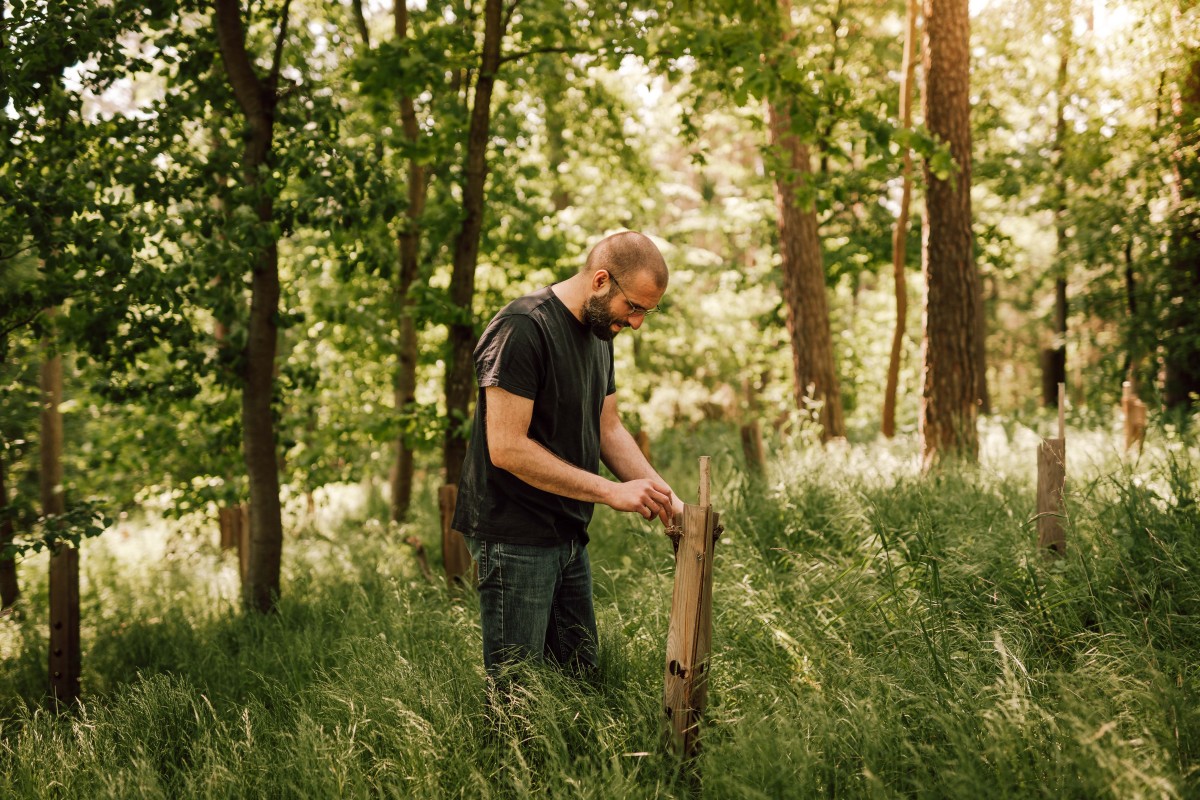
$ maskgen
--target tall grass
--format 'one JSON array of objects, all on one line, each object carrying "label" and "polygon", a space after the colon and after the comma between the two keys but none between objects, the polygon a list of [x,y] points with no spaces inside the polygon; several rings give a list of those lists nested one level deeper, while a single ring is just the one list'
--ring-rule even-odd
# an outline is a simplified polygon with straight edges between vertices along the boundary
[{"label": "tall grass", "polygon": [[415,531],[432,546],[437,539],[432,502],[404,529],[373,520],[374,506],[334,515],[333,493],[319,518],[292,517],[279,613],[264,618],[240,611],[234,562],[215,549],[215,530],[153,522],[125,525],[85,544],[83,555],[84,703],[71,714],[44,711],[45,559],[25,561],[23,614],[0,621],[0,797],[647,797],[974,797],[1185,798],[1200,795],[1200,460],[1194,445],[1161,441],[1136,461],[1119,458],[1105,432],[1073,434],[1069,443],[1068,556],[1048,561],[1033,549],[1033,453],[1023,432],[995,425],[981,466],[919,477],[912,442],[845,447],[779,446],[765,478],[742,475],[736,433],[714,429],[656,444],[671,482],[686,498],[694,495],[696,453],[715,455],[717,501],[726,530],[715,560],[713,663],[698,787],[661,751],[658,720],[672,578],[670,546],[659,530],[628,516],[598,511],[592,547],[603,666],[596,682],[582,683],[549,669],[530,667],[512,695],[487,697],[474,597],[426,583],[403,537]]}]

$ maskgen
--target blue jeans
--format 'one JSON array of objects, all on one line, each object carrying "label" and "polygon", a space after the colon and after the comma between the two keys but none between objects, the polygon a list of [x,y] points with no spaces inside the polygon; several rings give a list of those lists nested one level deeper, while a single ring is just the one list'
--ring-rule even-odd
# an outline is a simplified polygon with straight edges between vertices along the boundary
[{"label": "blue jeans", "polygon": [[597,634],[592,593],[592,579],[586,546],[576,541],[563,542],[549,547],[488,542],[466,536],[466,544],[477,564],[485,670],[494,677],[503,665],[522,660],[543,660],[584,672],[594,670],[597,665]]}]

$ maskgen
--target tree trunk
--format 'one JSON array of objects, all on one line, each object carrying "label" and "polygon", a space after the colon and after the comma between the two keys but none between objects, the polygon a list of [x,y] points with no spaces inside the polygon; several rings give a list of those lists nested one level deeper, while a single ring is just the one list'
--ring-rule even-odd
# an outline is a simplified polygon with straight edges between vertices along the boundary
[{"label": "tree trunk", "polygon": [[[415,404],[417,362],[419,354],[413,305],[409,292],[419,273],[420,235],[420,219],[425,207],[427,181],[424,168],[414,156],[409,159],[407,167],[408,204],[405,223],[398,237],[399,265],[394,291],[394,296],[399,318],[399,339],[397,369],[394,379],[394,402],[397,412],[411,411]],[[394,462],[391,472],[391,519],[398,522],[407,516],[411,503],[415,453],[402,431],[396,441]],[[420,136],[413,98],[402,91],[399,104],[405,138],[415,147]],[[394,13],[396,39],[402,41],[408,37],[408,12],[405,2],[396,2]]]},{"label": "tree trunk", "polygon": [[1052,165],[1056,197],[1054,213],[1055,222],[1055,298],[1053,328],[1053,345],[1045,360],[1043,382],[1043,405],[1049,408],[1058,406],[1058,385],[1066,382],[1066,346],[1068,305],[1067,301],[1066,224],[1066,181],[1063,163],[1066,133],[1065,113],[1068,66],[1068,41],[1070,20],[1066,20],[1060,43],[1060,57],[1055,87],[1056,91],[1056,118]]},{"label": "tree trunk", "polygon": [[[15,560],[11,557],[5,558],[0,556],[0,610],[7,609],[13,606],[19,598],[20,592]],[[3,454],[0,452],[0,550],[12,542],[14,537],[14,526],[12,520],[4,516],[8,506],[8,492],[6,484],[5,464],[3,460]]]},{"label": "tree trunk", "polygon": [[[66,544],[53,548],[49,566],[49,591],[50,647],[48,663],[50,696],[61,707],[70,706],[80,694],[79,605],[78,552]],[[39,483],[42,512],[50,528],[56,524],[50,519],[65,513],[62,458],[63,450],[63,424],[60,409],[63,399],[62,359],[59,354],[49,355],[49,345],[44,343],[43,348],[47,355],[41,366],[40,459]],[[52,316],[54,312],[48,309],[47,316]]]},{"label": "tree trunk", "polygon": [[[882,432],[887,439],[895,435],[895,411],[900,363],[907,312],[906,252],[912,184],[911,179],[912,161],[911,150],[905,146],[901,171],[902,189],[900,207],[893,234],[893,269],[896,303],[896,317],[888,368],[882,416]],[[915,76],[915,52],[917,37],[918,0],[907,0],[906,7],[907,20],[900,85],[900,121],[902,129],[909,130],[912,124],[912,95]]]},{"label": "tree trunk", "polygon": [[[1186,70],[1173,97],[1173,107],[1176,131],[1175,152],[1173,158],[1173,228],[1169,243],[1167,286],[1169,292],[1163,338],[1165,361],[1164,403],[1168,409],[1191,409],[1200,390],[1200,292],[1200,216],[1195,207],[1200,194],[1200,168],[1195,157],[1195,144],[1200,128],[1200,52],[1188,53]],[[1195,5],[1190,2],[1184,2],[1185,11]]]},{"label": "tree trunk", "polygon": [[475,276],[483,219],[492,94],[500,61],[500,50],[504,29],[501,0],[486,0],[484,12],[485,24],[482,58],[476,82],[469,126],[462,198],[463,219],[455,241],[450,299],[456,314],[449,328],[449,352],[445,380],[445,395],[448,425],[443,447],[445,484],[459,483],[466,448],[465,427],[469,420],[469,406],[474,397],[475,385],[472,355],[476,339],[473,305]]},{"label": "tree trunk", "polygon": [[977,418],[979,405],[978,285],[974,262],[970,196],[971,179],[969,69],[969,28],[967,0],[925,0],[924,70],[927,77],[922,110],[928,128],[938,141],[949,145],[956,169],[946,180],[936,177],[927,160],[924,169],[927,187],[926,212],[923,222],[923,268],[927,289],[922,360],[923,387],[919,422],[923,465],[927,470],[945,456],[953,455],[974,461],[978,456]]},{"label": "tree trunk", "polygon": [[[776,97],[768,101],[769,140],[784,166],[774,180],[783,274],[782,291],[788,310],[787,323],[792,346],[795,402],[800,411],[812,404],[819,405],[818,419],[823,440],[846,435],[830,330],[823,261],[815,208],[811,200],[802,196],[811,193],[812,166],[808,147],[792,132],[791,98]],[[785,42],[792,38],[790,0],[780,0],[779,9]]]},{"label": "tree trunk", "polygon": [[[242,596],[247,606],[264,613],[273,610],[279,594],[282,529],[279,495],[278,452],[272,409],[280,290],[277,243],[272,237],[256,254],[252,270],[252,296],[244,363],[242,415],[245,459],[249,482],[250,506],[250,558]],[[215,21],[224,68],[248,126],[243,157],[243,180],[260,193],[254,210],[263,230],[271,226],[273,218],[273,198],[263,179],[271,156],[275,109],[278,103],[277,84],[282,51],[288,24],[288,1],[283,6],[271,72],[264,81],[257,76],[246,49],[244,29],[237,0],[216,0]]]}]

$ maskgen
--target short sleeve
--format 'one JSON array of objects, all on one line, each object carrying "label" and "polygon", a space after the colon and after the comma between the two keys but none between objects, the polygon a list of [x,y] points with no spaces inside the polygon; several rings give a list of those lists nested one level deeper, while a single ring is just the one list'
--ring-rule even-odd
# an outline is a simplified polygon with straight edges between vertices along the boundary
[{"label": "short sleeve", "polygon": [[607,347],[608,363],[608,374],[607,381],[606,396],[615,394],[616,390],[615,381],[615,358],[613,342],[611,340],[606,343]]},{"label": "short sleeve", "polygon": [[542,374],[546,362],[543,343],[536,325],[528,316],[518,314],[498,317],[485,331],[476,348],[475,355],[476,376],[479,388],[498,387],[527,399],[535,399],[542,381]]}]

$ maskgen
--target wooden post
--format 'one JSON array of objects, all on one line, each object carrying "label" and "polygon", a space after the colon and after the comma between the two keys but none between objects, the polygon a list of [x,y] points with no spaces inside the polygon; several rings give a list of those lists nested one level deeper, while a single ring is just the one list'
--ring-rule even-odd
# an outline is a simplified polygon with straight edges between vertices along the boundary
[{"label": "wooden post", "polygon": [[441,487],[438,494],[442,533],[442,550],[448,588],[453,588],[457,585],[474,586],[472,571],[473,562],[462,535],[451,527],[457,500],[457,485],[448,484]]},{"label": "wooden post", "polygon": [[670,750],[685,759],[693,758],[699,751],[700,722],[706,705],[708,669],[712,635],[712,572],[715,541],[720,532],[719,515],[712,511],[709,488],[710,477],[708,456],[700,459],[700,480],[699,503],[685,505],[681,528],[671,532],[677,540],[675,579],[667,643],[664,685],[664,725]]},{"label": "wooden post", "polygon": [[49,670],[51,699],[62,709],[77,701],[80,694],[81,655],[80,648],[79,565],[78,550],[65,544],[57,547],[50,560],[50,645]]},{"label": "wooden post", "polygon": [[761,475],[765,469],[765,459],[762,433],[760,421],[756,419],[745,425],[741,426],[741,436],[743,452],[748,470],[755,474]]},{"label": "wooden post", "polygon": [[248,575],[250,560],[250,543],[251,542],[249,503],[243,503],[230,509],[230,515],[239,561],[239,575],[244,587]]},{"label": "wooden post", "polygon": [[1059,557],[1065,553],[1065,540],[1063,491],[1065,482],[1065,427],[1064,420],[1065,390],[1064,384],[1059,383],[1058,439],[1044,439],[1038,449],[1037,527],[1039,547]]},{"label": "wooden post", "polygon": [[1147,420],[1147,409],[1145,403],[1136,396],[1131,381],[1125,381],[1123,384],[1122,407],[1124,419],[1125,449],[1130,451],[1136,444],[1140,449],[1143,445]]}]

